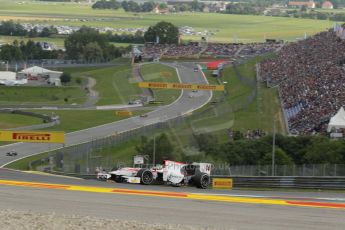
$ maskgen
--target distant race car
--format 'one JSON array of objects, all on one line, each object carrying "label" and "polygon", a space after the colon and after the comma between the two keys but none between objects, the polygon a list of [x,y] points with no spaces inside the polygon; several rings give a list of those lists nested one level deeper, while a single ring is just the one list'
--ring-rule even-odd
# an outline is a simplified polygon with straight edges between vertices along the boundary
[{"label": "distant race car", "polygon": [[205,189],[209,186],[210,182],[210,177],[211,169],[212,165],[208,163],[197,163],[187,164],[173,161],[165,160],[162,166],[158,167],[153,167],[149,169],[145,168],[127,168],[129,167],[122,168],[108,172],[101,172],[97,174],[97,179],[102,180],[113,180],[119,183],[125,182],[130,183],[138,183],[146,185],[157,184],[168,184],[174,186],[192,185],[200,188]]},{"label": "distant race car", "polygon": [[17,156],[18,154],[16,151],[12,150],[8,152],[5,154],[8,156]]}]

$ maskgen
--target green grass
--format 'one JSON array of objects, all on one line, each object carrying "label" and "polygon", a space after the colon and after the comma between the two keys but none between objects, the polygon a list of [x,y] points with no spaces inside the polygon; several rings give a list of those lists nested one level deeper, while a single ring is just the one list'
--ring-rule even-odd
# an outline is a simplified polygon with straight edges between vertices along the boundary
[{"label": "green grass", "polygon": [[[141,72],[146,82],[179,82],[176,70],[173,68],[165,65],[159,64],[146,64],[141,66]],[[181,94],[181,90],[165,89],[152,89],[154,93],[155,100],[164,102],[164,104],[169,104],[176,100],[179,96]]]},{"label": "green grass", "polygon": [[[71,132],[96,126],[112,122],[127,118],[129,117],[115,116],[115,110],[107,110],[103,111],[99,110],[45,110],[33,110],[37,112],[45,114],[50,114],[59,115],[61,123],[58,125],[48,128],[47,129],[51,131],[60,131]],[[137,115],[143,112],[133,112],[133,115]]]},{"label": "green grass", "polygon": [[[228,67],[224,71],[221,81],[222,82],[226,81],[225,88],[228,93],[223,102],[217,103],[217,105],[213,106],[213,110],[202,117],[192,122],[196,129],[216,131],[223,129],[230,128],[244,132],[248,129],[261,129],[270,132],[272,128],[272,123],[273,117],[279,117],[280,107],[277,97],[277,93],[275,89],[269,89],[262,85],[261,85],[257,98],[244,109],[238,110],[238,105],[248,104],[248,96],[252,93],[256,86],[250,86],[242,83],[236,76],[235,71],[232,67]],[[251,59],[251,60],[239,66],[238,69],[243,76],[255,80],[255,65],[262,57]],[[213,100],[219,100],[221,97],[221,93],[216,93]],[[211,77],[209,71],[207,74],[210,83],[215,81],[213,77]],[[278,129],[279,132],[283,132],[283,126],[279,122]]]},{"label": "green grass", "polygon": [[6,168],[18,170],[22,170],[26,171],[30,169],[29,166],[30,163],[36,160],[39,160],[47,157],[48,155],[48,153],[41,153],[36,155],[27,157],[9,164],[9,165],[6,166]]},{"label": "green grass", "polygon": [[[72,80],[67,86],[59,87],[35,87],[23,86],[19,87],[15,86],[11,87],[7,86],[0,86],[0,105],[8,105],[19,104],[23,105],[36,104],[48,104],[53,105],[70,104],[75,103],[80,104],[84,103],[87,98],[86,92],[82,88],[87,82],[87,77],[93,77],[96,81],[96,85],[93,89],[99,92],[99,98],[98,105],[121,104],[127,104],[129,100],[139,98],[143,91],[137,86],[137,82],[133,79],[131,67],[126,62],[126,60],[117,60],[115,63],[125,64],[123,66],[107,67],[90,67],[68,68],[63,68],[58,70],[72,73]],[[78,78],[82,81],[82,85],[77,84],[76,81]],[[67,102],[65,102],[65,98],[69,98]]]},{"label": "green grass", "polygon": [[[84,102],[86,98],[85,92],[79,87],[47,87],[15,86],[0,86],[0,105],[9,105],[18,104],[22,105],[37,104],[49,104],[53,105],[70,104],[75,103],[80,104]],[[66,103],[65,98],[69,99]]]},{"label": "green grass", "polygon": [[[262,83],[259,88],[258,95],[256,98],[249,106],[246,110],[236,111],[234,117],[235,117],[233,129],[238,130],[244,131],[247,129],[262,129],[270,133],[272,130],[273,119],[276,119],[278,123],[277,126],[277,131],[284,134],[284,126],[281,121],[280,106],[276,89],[268,88]],[[255,63],[263,59],[260,57],[253,59],[245,64],[240,66],[239,70],[242,74],[244,76],[255,78]],[[238,84],[236,91],[237,90],[248,90],[248,87]],[[231,79],[229,86],[228,84],[230,94],[234,93],[231,87]],[[234,98],[235,96],[231,97]]]},{"label": "green grass", "polygon": [[[192,12],[162,15],[150,13],[137,13],[125,12],[122,10],[92,10],[90,6],[85,4],[69,3],[55,3],[25,1],[25,4],[20,4],[16,1],[4,0],[0,0],[1,5],[0,14],[0,19],[4,19],[25,20],[30,22],[59,25],[73,25],[78,26],[85,25],[97,27],[128,28],[136,28],[147,27],[161,21],[168,21],[178,26],[190,26],[201,32],[207,30],[216,34],[210,38],[210,41],[217,42],[226,42],[239,41],[244,42],[263,41],[264,37],[269,38],[283,39],[291,41],[304,36],[304,33],[311,35],[333,26],[333,22],[322,20],[301,19],[280,17],[259,16],[245,15],[236,15],[209,13],[200,13]],[[200,36],[182,36],[182,40],[200,40]],[[101,18],[106,18],[106,21],[96,20]],[[71,20],[72,18],[78,20]]]},{"label": "green grass", "polygon": [[137,86],[137,83],[134,78],[133,80],[131,67],[128,65],[124,65],[119,67],[110,67],[93,70],[88,71],[80,73],[74,73],[73,76],[76,77],[91,77],[95,79],[97,83],[93,89],[99,92],[99,100],[97,104],[98,105],[123,104],[127,104],[129,100],[139,98],[143,91]]},{"label": "green grass", "polygon": [[16,114],[14,114],[0,113],[0,129],[9,129],[19,127],[28,126],[42,123],[42,119],[34,117]]}]

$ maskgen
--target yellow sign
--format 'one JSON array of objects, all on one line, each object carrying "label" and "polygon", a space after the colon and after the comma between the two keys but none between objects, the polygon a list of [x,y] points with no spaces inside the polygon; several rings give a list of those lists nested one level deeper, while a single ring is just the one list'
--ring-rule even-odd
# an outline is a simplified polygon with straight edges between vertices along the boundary
[{"label": "yellow sign", "polygon": [[29,142],[50,143],[64,143],[65,141],[64,136],[64,132],[48,132],[34,131],[36,132],[30,131],[9,131],[5,130],[1,131],[0,129],[0,141],[19,142]]},{"label": "yellow sign", "polygon": [[139,82],[139,87],[144,88],[153,88],[172,89],[179,89],[198,90],[205,90],[220,91],[224,91],[224,85],[212,85],[202,84],[204,85],[196,84],[191,84],[175,83],[155,82]]},{"label": "yellow sign", "polygon": [[132,116],[133,115],[131,111],[121,110],[123,111],[117,111],[114,113],[118,116]]},{"label": "yellow sign", "polygon": [[172,75],[172,73],[170,72],[160,72],[160,76],[167,77],[171,77]]},{"label": "yellow sign", "polygon": [[230,178],[213,178],[212,185],[213,188],[216,189],[232,189],[233,185],[233,180]]}]

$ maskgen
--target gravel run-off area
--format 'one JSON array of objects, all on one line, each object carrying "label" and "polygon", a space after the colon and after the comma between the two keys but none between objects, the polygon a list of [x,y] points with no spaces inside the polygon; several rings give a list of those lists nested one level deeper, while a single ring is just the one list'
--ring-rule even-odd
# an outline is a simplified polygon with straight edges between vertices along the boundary
[{"label": "gravel run-off area", "polygon": [[151,224],[134,221],[130,221],[111,219],[105,219],[86,216],[80,216],[74,215],[70,216],[60,215],[54,213],[44,214],[34,212],[10,210],[0,210],[0,225],[2,230],[71,230],[69,229],[78,230],[96,229],[109,230],[173,230],[181,229],[186,230],[211,230],[211,228],[207,228],[187,226],[178,225],[158,224]]}]

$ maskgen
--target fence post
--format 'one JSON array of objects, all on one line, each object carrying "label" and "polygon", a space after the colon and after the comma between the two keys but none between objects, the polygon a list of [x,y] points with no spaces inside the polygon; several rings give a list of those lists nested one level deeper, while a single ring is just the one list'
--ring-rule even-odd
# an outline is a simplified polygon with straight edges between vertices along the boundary
[{"label": "fence post", "polygon": [[323,176],[325,176],[325,174],[326,164],[323,164]]},{"label": "fence post", "polygon": [[305,164],[303,164],[302,171],[302,176],[305,176]]},{"label": "fence post", "polygon": [[334,164],[334,176],[337,176],[337,164]]}]

